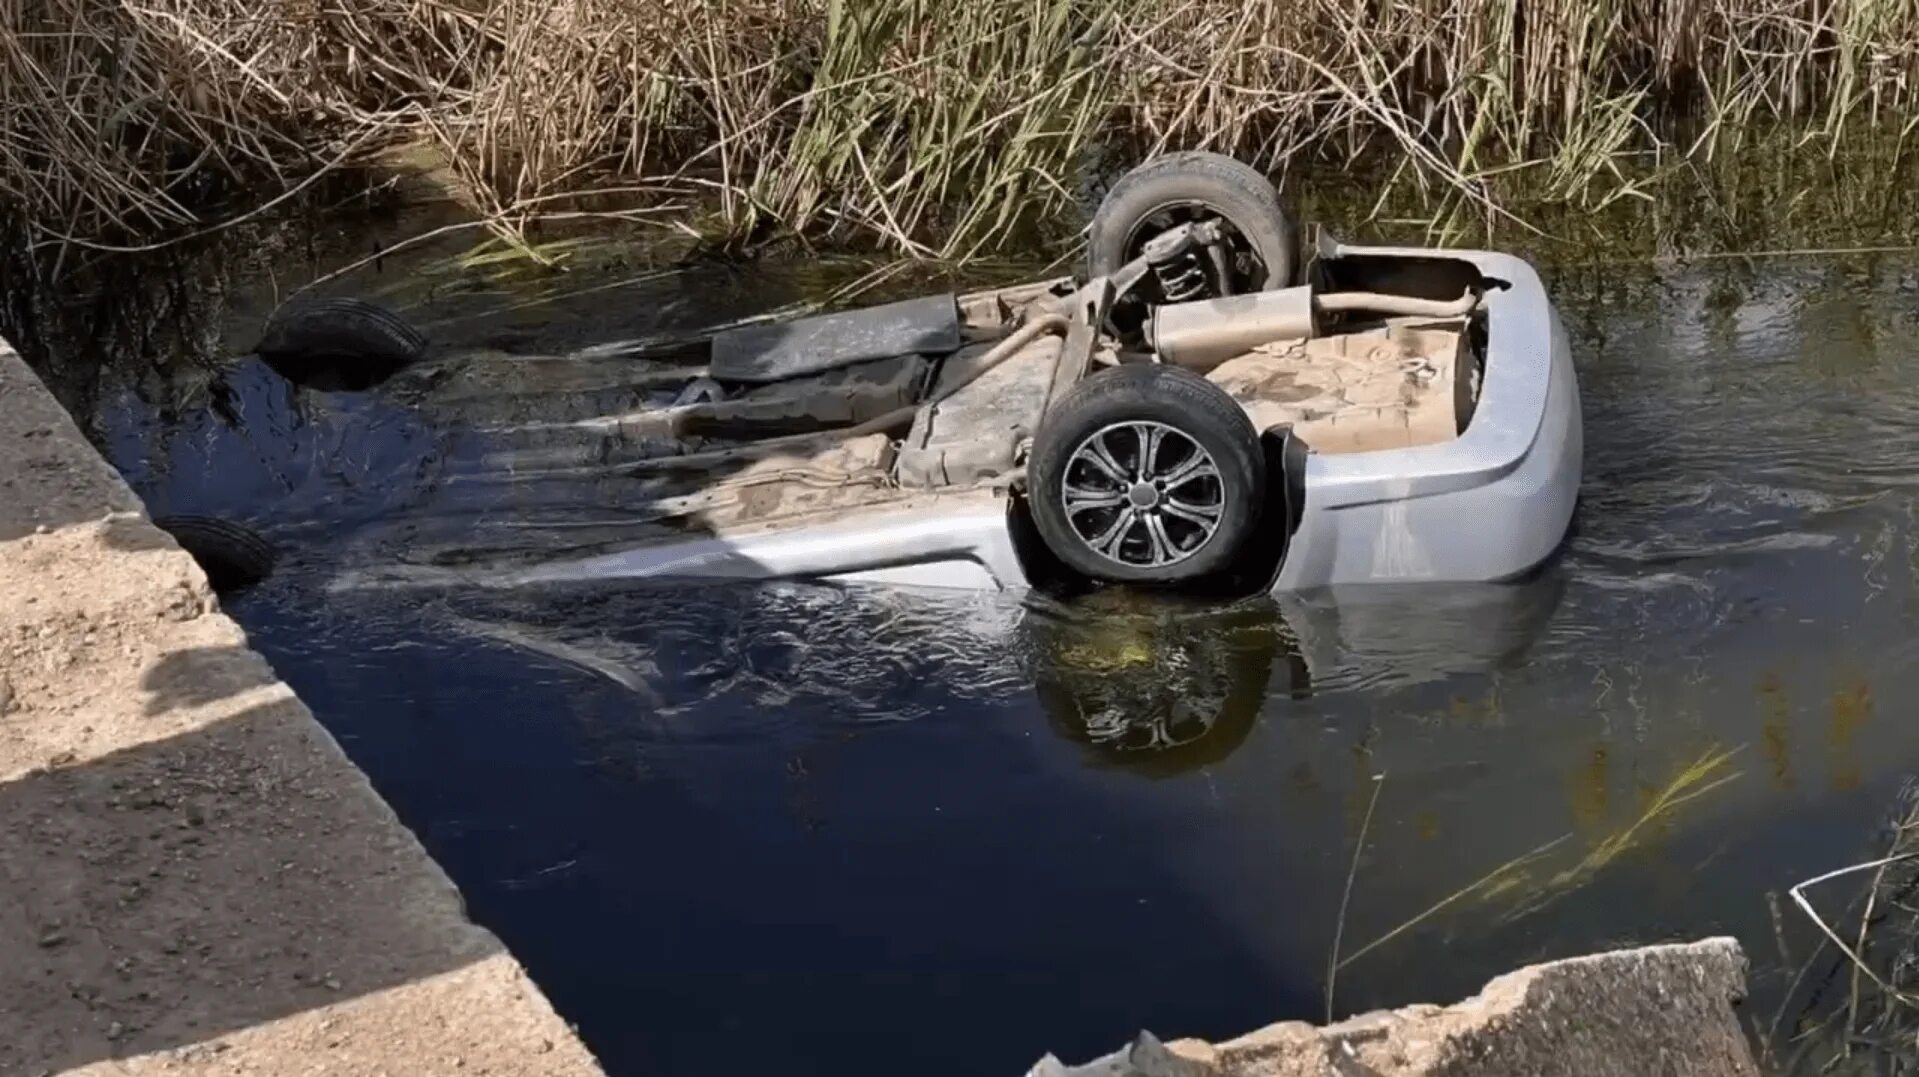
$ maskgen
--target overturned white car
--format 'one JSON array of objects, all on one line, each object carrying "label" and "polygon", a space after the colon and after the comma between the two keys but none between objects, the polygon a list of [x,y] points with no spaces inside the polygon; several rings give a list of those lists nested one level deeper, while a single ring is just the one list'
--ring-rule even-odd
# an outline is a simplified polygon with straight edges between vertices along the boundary
[{"label": "overturned white car", "polygon": [[623,526],[618,545],[486,574],[495,582],[624,577],[813,578],[972,589],[1115,582],[1242,593],[1370,582],[1501,580],[1522,574],[1552,554],[1569,527],[1582,471],[1579,399],[1566,336],[1534,270],[1500,253],[1345,246],[1322,238],[1309,253],[1270,182],[1245,164],[1207,153],[1153,159],[1114,185],[1091,225],[1086,275],[967,295],[944,295],[721,332],[705,343],[704,365],[668,368],[670,402],[591,419],[600,456],[617,456]]}]

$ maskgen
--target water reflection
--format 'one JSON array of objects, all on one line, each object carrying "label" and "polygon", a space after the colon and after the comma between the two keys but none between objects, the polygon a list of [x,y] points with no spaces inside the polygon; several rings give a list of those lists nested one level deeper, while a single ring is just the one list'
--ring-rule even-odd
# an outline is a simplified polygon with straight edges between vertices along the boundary
[{"label": "water reflection", "polygon": [[1341,588],[1276,598],[1320,682],[1344,688],[1405,688],[1466,673],[1518,668],[1543,637],[1565,597],[1567,576],[1563,565],[1553,560],[1519,581],[1500,584],[1425,585]]},{"label": "water reflection", "polygon": [[[1259,600],[1221,609],[1195,609],[1178,602],[1115,589],[1087,596],[1069,606],[1038,601],[1020,621],[1021,645],[1038,700],[1055,732],[1085,747],[1090,760],[1153,776],[1170,776],[1223,760],[1244,742],[1271,695],[1303,700],[1311,693],[1311,675],[1290,631],[1269,601]],[[1273,684],[1276,667],[1285,681]]]},{"label": "water reflection", "polygon": [[[800,583],[707,585],[566,583],[491,590],[433,590],[408,581],[387,592],[373,585],[336,592],[328,599],[371,619],[426,616],[441,630],[515,650],[627,692],[654,721],[738,701],[764,707],[767,722],[782,723],[782,709],[803,700],[833,700],[836,725],[907,722],[930,714],[901,700],[909,684],[937,669],[943,693],[984,701],[1035,698],[1052,732],[1083,751],[1088,762],[1154,777],[1170,777],[1222,762],[1240,748],[1261,719],[1328,695],[1401,689],[1509,668],[1546,632],[1565,582],[1549,571],[1524,583],[1425,590],[1341,604],[1328,595],[1208,603],[1114,588],[1065,599]],[[1453,719],[1495,725],[1497,700],[1453,698]]]},{"label": "water reflection", "polygon": [[[1519,583],[1436,587],[1368,588],[1253,599],[1226,606],[1203,605],[1115,588],[1064,603],[1036,598],[1020,623],[1020,645],[1039,700],[1057,732],[1086,748],[1090,759],[1156,777],[1172,775],[1221,761],[1242,744],[1262,712],[1282,701],[1304,702],[1317,691],[1386,690],[1516,667],[1547,628],[1566,588],[1562,572],[1550,566]],[[1453,701],[1456,719],[1473,714],[1465,700]]]}]

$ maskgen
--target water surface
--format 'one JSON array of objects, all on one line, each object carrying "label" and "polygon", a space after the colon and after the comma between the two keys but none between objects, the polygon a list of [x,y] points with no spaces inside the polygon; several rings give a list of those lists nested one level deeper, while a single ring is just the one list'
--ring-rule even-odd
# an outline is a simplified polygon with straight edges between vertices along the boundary
[{"label": "water surface", "polygon": [[[1756,963],[1749,1017],[1763,1036],[1810,950],[1811,932],[1781,895],[1801,879],[1873,856],[1919,748],[1902,702],[1919,691],[1914,483],[1919,412],[1918,262],[1888,257],[1567,269],[1547,274],[1575,342],[1588,449],[1582,503],[1566,553],[1525,581],[1500,587],[1418,588],[1206,607],[1108,594],[1082,603],[805,585],[397,586],[373,569],[538,560],[619,544],[632,483],[611,469],[622,450],[562,424],[647,402],[637,361],[583,347],[753,314],[859,277],[859,265],[645,274],[544,307],[454,286],[406,300],[417,317],[441,317],[434,371],[359,393],[297,389],[241,351],[267,299],[235,299],[218,374],[107,386],[97,420],[111,455],[156,512],[208,512],[250,520],[290,550],[286,571],[231,611],[460,885],[476,918],[500,934],[613,1073],[1017,1073],[1049,1049],[1074,1060],[1109,1051],[1134,1032],[1225,1037],[1268,1022],[1461,996],[1514,964],[1630,942],[1734,933]],[[1347,963],[1327,991],[1335,937]]]}]

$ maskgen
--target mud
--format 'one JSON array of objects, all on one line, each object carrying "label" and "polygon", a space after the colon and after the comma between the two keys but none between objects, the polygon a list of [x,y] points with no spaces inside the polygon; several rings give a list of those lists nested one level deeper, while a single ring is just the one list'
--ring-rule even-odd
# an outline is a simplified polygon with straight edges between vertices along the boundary
[{"label": "mud", "polygon": [[1346,453],[1407,448],[1450,441],[1466,428],[1476,396],[1461,325],[1421,326],[1415,323],[1394,325],[1318,338],[1278,341],[1222,363],[1207,376],[1241,402],[1261,432],[1285,426],[1319,453]]}]

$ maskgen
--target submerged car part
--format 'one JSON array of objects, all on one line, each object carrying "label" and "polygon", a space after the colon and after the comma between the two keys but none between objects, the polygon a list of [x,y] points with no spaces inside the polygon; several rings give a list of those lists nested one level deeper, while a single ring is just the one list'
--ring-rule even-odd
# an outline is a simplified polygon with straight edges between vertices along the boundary
[{"label": "submerged car part", "polygon": [[717,381],[753,384],[785,380],[862,362],[908,354],[941,355],[956,351],[962,344],[957,298],[949,294],[913,299],[871,308],[727,330],[713,336],[708,374]]},{"label": "submerged car part", "polygon": [[336,298],[290,305],[274,312],[253,351],[272,369],[293,384],[328,390],[358,390],[371,388],[424,356],[428,345],[424,335],[397,314],[378,305],[358,299]]},{"label": "submerged car part", "polygon": [[190,515],[154,517],[154,526],[167,533],[198,563],[216,594],[225,595],[236,593],[264,581],[274,569],[278,556],[276,549],[257,533],[244,526],[220,518]]},{"label": "submerged car part", "polygon": [[[1143,334],[1121,335],[1107,314],[1156,294],[1166,281],[1143,252],[1093,280],[1042,282],[936,301],[958,320],[961,349],[924,360],[916,350],[889,359],[927,368],[928,379],[905,378],[911,397],[860,402],[838,379],[888,364],[843,353],[822,359],[849,367],[757,388],[726,382],[721,400],[681,398],[651,382],[590,448],[584,468],[619,480],[610,518],[569,532],[572,555],[529,571],[523,558],[498,558],[508,580],[635,576],[801,577],[953,587],[1085,586],[1090,578],[1233,590],[1294,589],[1364,581],[1497,579],[1535,566],[1563,537],[1579,480],[1577,395],[1565,338],[1535,273],[1516,258],[1483,252],[1345,248],[1322,246],[1310,293],[1214,297],[1276,316],[1254,332],[1197,317],[1186,337],[1171,331],[1182,310],[1160,319],[1169,354],[1188,357],[1213,332],[1238,351],[1200,375],[1139,353]],[[1233,218],[1188,203],[1189,220],[1146,223],[1144,245],[1212,260]],[[423,566],[480,566],[489,551],[468,536]],[[1130,379],[1150,380],[1168,392],[1133,392],[1094,408],[1088,395]],[[1309,333],[1245,346],[1284,329],[1308,321]],[[792,409],[787,400],[838,395],[833,405]],[[1235,505],[1259,518],[1248,532]],[[529,474],[486,480],[522,485]],[[707,372],[680,367],[685,382]],[[635,373],[656,379],[658,363]]]}]

